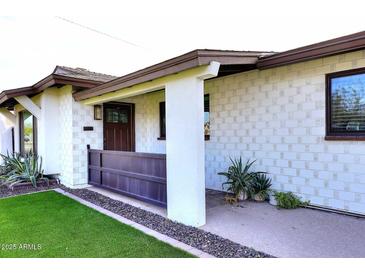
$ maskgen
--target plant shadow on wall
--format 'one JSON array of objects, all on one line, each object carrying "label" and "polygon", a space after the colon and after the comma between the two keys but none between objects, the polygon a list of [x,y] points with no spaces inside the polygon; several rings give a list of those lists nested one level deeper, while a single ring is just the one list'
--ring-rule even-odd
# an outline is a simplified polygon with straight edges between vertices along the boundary
[{"label": "plant shadow on wall", "polygon": [[263,202],[270,199],[270,204],[275,205],[279,208],[283,208],[290,209],[308,205],[309,201],[302,202],[300,197],[290,192],[279,192],[271,189],[272,181],[267,172],[257,171],[253,171],[253,166],[255,161],[248,160],[244,164],[241,157],[234,159],[230,158],[231,164],[226,172],[220,172],[217,174],[223,176],[227,179],[222,185],[223,190],[227,191],[227,195],[225,197],[226,202],[233,204],[250,199],[250,198],[258,202]]},{"label": "plant shadow on wall", "polygon": [[31,152],[24,155],[17,153],[8,154],[6,155],[0,154],[3,162],[0,167],[0,185],[4,185],[13,190],[15,186],[32,185],[37,188],[37,184],[41,183],[45,183],[49,186],[49,179],[44,176],[44,172],[42,168],[42,158],[39,156]]}]

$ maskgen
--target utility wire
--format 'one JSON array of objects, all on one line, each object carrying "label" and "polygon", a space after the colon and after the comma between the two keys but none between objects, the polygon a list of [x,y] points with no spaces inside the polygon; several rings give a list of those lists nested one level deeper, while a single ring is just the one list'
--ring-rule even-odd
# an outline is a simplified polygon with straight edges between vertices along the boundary
[{"label": "utility wire", "polygon": [[135,47],[143,48],[142,47],[132,42],[126,40],[109,34],[87,26],[76,22],[66,18],[58,16],[56,16],[56,18],[64,21],[69,23],[80,27],[88,30],[99,34],[110,38],[116,40],[117,40]]}]

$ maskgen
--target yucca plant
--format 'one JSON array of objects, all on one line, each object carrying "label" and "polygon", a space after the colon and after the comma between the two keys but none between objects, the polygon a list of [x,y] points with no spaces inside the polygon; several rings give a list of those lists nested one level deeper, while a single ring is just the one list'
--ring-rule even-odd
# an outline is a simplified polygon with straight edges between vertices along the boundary
[{"label": "yucca plant", "polygon": [[219,172],[218,175],[225,176],[227,180],[222,185],[223,189],[226,185],[226,190],[235,194],[236,198],[242,194],[244,195],[243,197],[251,192],[251,183],[260,172],[251,172],[250,170],[255,161],[248,160],[244,165],[240,156],[238,159],[234,159],[230,158],[231,164],[226,172]]},{"label": "yucca plant", "polygon": [[44,177],[42,166],[42,158],[35,154],[30,152],[22,156],[18,153],[14,153],[10,155],[1,155],[4,163],[3,166],[6,172],[0,176],[2,183],[13,189],[17,185],[23,183],[29,182],[34,186],[32,187],[37,187],[37,183],[41,181],[45,182],[49,184],[48,178]]},{"label": "yucca plant", "polygon": [[264,173],[260,173],[258,174],[257,174],[252,182],[251,187],[251,193],[253,197],[256,201],[263,201],[267,199],[269,195],[270,191],[270,187],[272,186],[271,182],[271,178],[270,178]]}]

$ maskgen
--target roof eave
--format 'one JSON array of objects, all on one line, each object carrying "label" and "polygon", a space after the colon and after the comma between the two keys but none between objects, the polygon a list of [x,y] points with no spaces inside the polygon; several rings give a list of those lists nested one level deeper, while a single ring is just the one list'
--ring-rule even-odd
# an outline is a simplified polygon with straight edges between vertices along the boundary
[{"label": "roof eave", "polygon": [[52,73],[38,82],[32,86],[13,89],[5,90],[0,93],[0,106],[8,100],[15,97],[20,96],[24,96],[35,95],[52,86],[57,85],[71,85],[80,88],[90,88],[94,87],[103,83],[104,82],[92,80],[76,78],[60,75],[54,74]]},{"label": "roof eave", "polygon": [[213,60],[225,65],[245,64],[252,65],[256,63],[261,52],[251,52],[229,51],[207,50],[198,49],[146,68],[137,71],[118,78],[82,92],[76,93],[73,96],[76,101],[80,101],[124,88],[130,87],[134,85],[153,80],[162,77],[181,72],[198,66],[207,65]]},{"label": "roof eave", "polygon": [[266,69],[302,62],[334,55],[358,50],[365,49],[365,31],[341,37],[310,45],[287,51],[259,59],[257,66],[260,69]]}]

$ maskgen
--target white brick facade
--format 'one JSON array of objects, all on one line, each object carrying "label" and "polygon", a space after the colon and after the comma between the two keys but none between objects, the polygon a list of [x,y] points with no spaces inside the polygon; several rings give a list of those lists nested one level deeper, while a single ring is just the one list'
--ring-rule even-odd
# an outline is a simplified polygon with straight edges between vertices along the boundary
[{"label": "white brick facade", "polygon": [[[87,185],[87,152],[86,147],[89,143],[93,149],[103,149],[103,123],[94,119],[93,107],[74,101],[72,94],[71,87],[63,87],[59,94],[60,120],[61,133],[60,140],[60,146],[61,180],[63,184],[73,187],[82,187]],[[84,131],[83,126],[93,126],[93,131]]]},{"label": "white brick facade", "polygon": [[72,137],[72,106],[73,102],[71,86],[59,94],[59,100],[60,122],[59,124],[60,128],[60,147],[59,145],[60,153],[59,151],[60,159],[60,176],[61,182],[69,186],[72,185],[73,179],[73,160]]},{"label": "white brick facade", "polygon": [[[365,64],[365,52],[361,51],[264,71],[253,71],[211,80],[205,82],[205,92],[210,95],[211,138],[206,143],[206,187],[221,190],[222,179],[217,173],[226,169],[229,163],[229,157],[243,157],[257,160],[255,169],[270,172],[275,190],[292,191],[309,200],[313,204],[361,213],[365,213],[365,146],[364,142],[340,141],[325,141],[325,74],[336,71],[359,67]],[[159,136],[159,102],[164,101],[164,92],[156,92],[123,100],[135,104],[136,116],[136,152],[165,153],[165,141],[156,140]]]},{"label": "white brick facade", "polygon": [[[103,122],[100,120],[94,120],[94,111],[93,106],[88,106],[83,104],[79,102],[75,102],[72,97],[73,102],[72,107],[73,118],[72,125],[72,137],[73,167],[73,185],[74,187],[87,185],[87,147],[88,143],[93,149],[103,149]],[[93,127],[93,131],[83,131],[84,126]]]},{"label": "white brick facade", "polygon": [[269,172],[273,179],[274,188],[278,190],[292,191],[311,201],[312,204],[361,213],[365,213],[365,143],[350,141],[325,141],[325,74],[365,66],[365,51],[350,53],[262,71],[257,70],[207,81],[205,87],[206,92],[210,94],[211,118],[211,138],[206,144],[206,183],[209,188],[220,189],[223,179],[216,173],[226,169],[229,163],[229,157],[243,157],[257,160],[255,169]]},{"label": "white brick facade", "polygon": [[[273,187],[278,190],[292,191],[311,201],[312,204],[365,214],[365,143],[350,141],[325,141],[325,74],[355,68],[365,67],[365,50],[344,54],[282,67],[260,71],[256,70],[205,81],[205,93],[210,94],[210,115],[211,133],[210,140],[205,142],[205,157],[206,187],[220,190],[223,179],[216,173],[226,170],[229,164],[229,157],[240,157],[256,160],[255,169],[269,173],[273,180]],[[87,160],[86,145],[90,144],[93,149],[103,149],[103,121],[94,121],[93,107],[74,101],[70,85],[59,89],[59,121],[56,126],[60,126],[59,149],[61,181],[68,186],[79,187],[87,185]],[[166,153],[165,141],[158,140],[159,134],[159,103],[165,100],[164,91],[159,91],[123,100],[135,104],[136,152]],[[92,126],[94,131],[84,131],[83,126]]]}]

